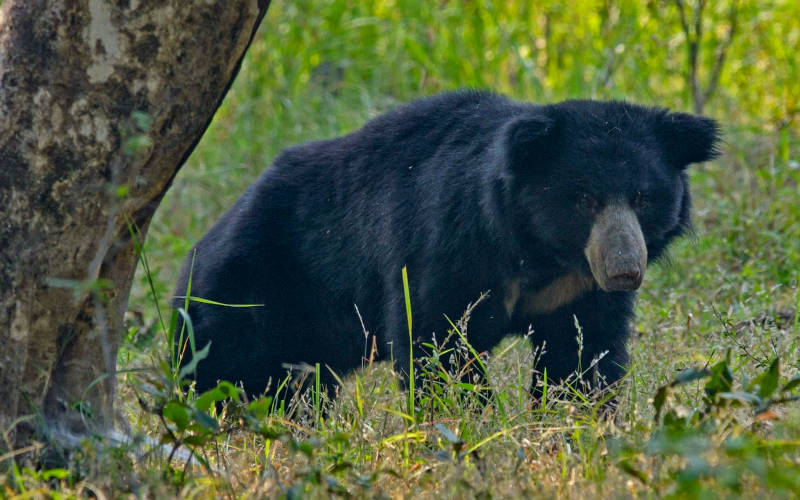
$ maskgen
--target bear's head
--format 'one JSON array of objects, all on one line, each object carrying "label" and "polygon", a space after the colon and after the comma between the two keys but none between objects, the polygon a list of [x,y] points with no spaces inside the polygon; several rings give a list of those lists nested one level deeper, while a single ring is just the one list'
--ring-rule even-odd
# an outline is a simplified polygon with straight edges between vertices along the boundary
[{"label": "bear's head", "polygon": [[715,157],[720,134],[716,122],[709,118],[619,102],[582,101],[578,100],[528,109],[512,118],[501,131],[505,157],[503,163],[511,207],[517,218],[515,224],[527,253],[552,256],[565,269],[592,276],[599,287],[607,291],[632,290],[640,286],[648,262],[659,257],[673,239],[690,228],[690,196],[686,168],[693,163],[706,161]]}]

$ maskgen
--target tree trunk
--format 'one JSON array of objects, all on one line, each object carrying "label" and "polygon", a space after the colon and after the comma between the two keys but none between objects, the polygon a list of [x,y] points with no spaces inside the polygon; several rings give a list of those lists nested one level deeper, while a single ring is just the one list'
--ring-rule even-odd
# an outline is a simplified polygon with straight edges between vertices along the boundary
[{"label": "tree trunk", "polygon": [[137,261],[127,222],[133,221],[142,241],[154,211],[176,173],[202,135],[225,94],[268,7],[269,0],[218,0],[185,2],[173,0],[6,0],[0,10],[0,428],[7,438],[0,448],[25,445],[37,429],[46,431],[50,437],[67,437],[108,430],[113,424],[116,355],[123,328],[122,322]]}]

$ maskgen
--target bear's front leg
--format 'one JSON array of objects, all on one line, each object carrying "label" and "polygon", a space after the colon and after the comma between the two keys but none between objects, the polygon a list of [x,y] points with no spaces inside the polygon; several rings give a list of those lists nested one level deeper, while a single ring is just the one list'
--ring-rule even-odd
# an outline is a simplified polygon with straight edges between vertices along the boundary
[{"label": "bear's front leg", "polygon": [[532,341],[537,357],[531,389],[533,396],[541,393],[541,381],[546,370],[548,383],[558,383],[577,373],[585,384],[583,389],[598,390],[616,383],[624,376],[628,362],[627,343],[630,333],[630,325],[635,297],[635,292],[608,292],[593,290],[547,314],[523,317],[521,327],[527,328],[528,323],[533,327]]}]

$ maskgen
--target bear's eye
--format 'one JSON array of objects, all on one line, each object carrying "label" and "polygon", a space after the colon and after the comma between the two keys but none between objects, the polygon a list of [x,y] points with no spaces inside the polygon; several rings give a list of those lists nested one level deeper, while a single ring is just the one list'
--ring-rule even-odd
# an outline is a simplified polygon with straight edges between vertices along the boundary
[{"label": "bear's eye", "polygon": [[598,200],[590,194],[583,191],[579,196],[577,203],[578,209],[585,213],[594,214],[597,210],[599,206]]},{"label": "bear's eye", "polygon": [[631,203],[632,208],[639,210],[645,208],[648,204],[648,199],[647,194],[641,191],[637,191],[634,196]]}]

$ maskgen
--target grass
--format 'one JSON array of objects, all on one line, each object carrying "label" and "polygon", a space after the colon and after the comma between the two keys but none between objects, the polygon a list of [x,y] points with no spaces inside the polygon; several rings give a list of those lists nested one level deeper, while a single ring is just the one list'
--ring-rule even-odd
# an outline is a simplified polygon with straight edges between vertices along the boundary
[{"label": "grass", "polygon": [[[747,18],[727,60],[730,67],[707,111],[724,123],[727,145],[721,159],[691,169],[696,234],[675,244],[668,260],[650,268],[637,305],[629,375],[620,389],[616,418],[605,418],[577,386],[548,387],[543,406],[532,406],[527,391],[535,356],[526,337],[510,337],[486,359],[478,359],[457,333],[431,351],[460,360],[449,374],[439,369],[436,356],[418,361],[415,369],[427,372],[412,401],[386,364],[371,362],[367,345],[364,369],[346,378],[334,403],[314,389],[281,410],[265,399],[247,400],[226,383],[205,394],[183,394],[181,374],[166,361],[166,338],[175,334],[173,321],[159,319],[153,300],[165,305],[182,262],[193,244],[282,148],[297,142],[343,134],[396,103],[456,86],[492,87],[519,98],[546,101],[569,97],[620,97],[684,110],[690,101],[682,74],[684,49],[674,11],[652,12],[637,2],[612,2],[606,17],[599,2],[582,1],[573,10],[547,0],[534,10],[525,2],[304,1],[275,2],[232,90],[201,144],[181,171],[152,224],[145,250],[149,265],[138,277],[130,307],[127,339],[121,351],[117,408],[129,433],[143,440],[130,446],[88,441],[65,468],[26,469],[16,464],[0,477],[0,497],[100,496],[217,497],[584,497],[795,497],[800,495],[800,413],[792,384],[800,370],[800,188],[800,144],[796,130],[798,70],[793,60],[800,28],[792,2],[780,2]],[[482,387],[460,377],[459,368],[485,362],[495,397],[486,404]],[[469,324],[464,318],[453,325],[469,339]],[[165,444],[161,448],[144,442],[144,437]]]}]

